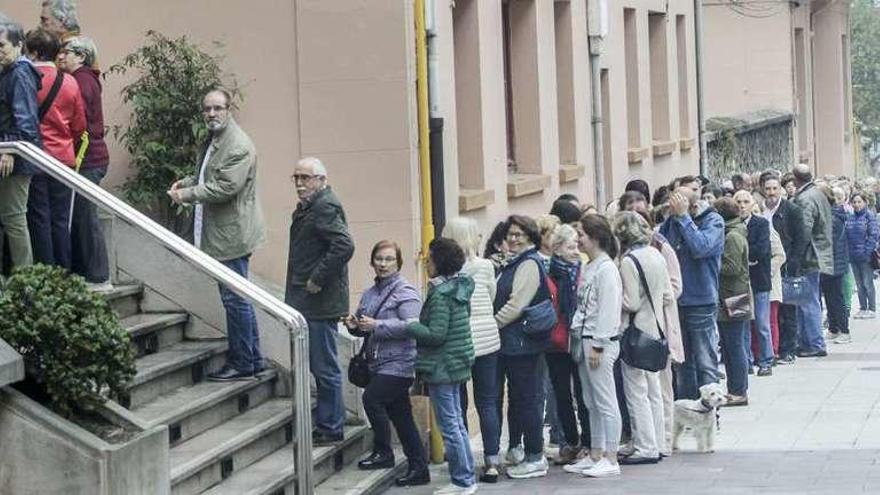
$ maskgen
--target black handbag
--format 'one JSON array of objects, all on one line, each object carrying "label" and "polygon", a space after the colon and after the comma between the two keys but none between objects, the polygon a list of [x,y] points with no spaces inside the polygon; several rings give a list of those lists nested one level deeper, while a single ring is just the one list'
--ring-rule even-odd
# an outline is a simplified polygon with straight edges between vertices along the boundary
[{"label": "black handbag", "polygon": [[624,362],[628,365],[646,371],[655,372],[666,368],[669,356],[669,350],[668,343],[658,319],[651,294],[641,265],[633,255],[627,255],[634,263],[639,274],[640,282],[645,291],[655,317],[655,322],[661,337],[656,338],[636,327],[634,323],[635,313],[630,315],[629,323],[622,336],[620,354]]},{"label": "black handbag", "polygon": [[522,309],[522,317],[523,333],[528,337],[537,340],[545,340],[549,339],[551,331],[557,324],[557,313],[549,289],[547,279],[548,275],[539,263],[540,284],[539,289],[543,288],[548,295],[546,299]]},{"label": "black handbag", "polygon": [[[360,388],[364,388],[369,384],[371,376],[369,368],[369,359],[366,353],[372,333],[372,331],[366,335],[359,351],[353,356],[349,362],[348,371],[348,379],[350,383]],[[378,315],[392,293],[398,288],[396,284],[387,293],[374,312],[373,317]]]}]

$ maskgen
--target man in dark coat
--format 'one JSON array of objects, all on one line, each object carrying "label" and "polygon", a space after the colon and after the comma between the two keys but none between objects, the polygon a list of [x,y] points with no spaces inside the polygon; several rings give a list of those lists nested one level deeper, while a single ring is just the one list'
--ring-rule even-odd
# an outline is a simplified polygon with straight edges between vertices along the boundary
[{"label": "man in dark coat", "polygon": [[309,325],[310,367],[317,384],[317,404],[313,440],[316,445],[340,441],[343,437],[344,412],[341,370],[338,362],[336,340],[339,320],[349,314],[349,286],[347,265],[354,252],[354,243],[349,231],[344,210],[339,200],[327,184],[327,171],[319,159],[310,157],[299,161],[292,176],[300,201],[293,214],[290,230],[289,253],[285,302],[303,314]]},{"label": "man in dark coat", "polygon": [[[767,172],[761,176],[761,184],[765,197],[763,208],[764,212],[764,217],[771,221],[773,227],[779,235],[786,257],[786,262],[782,265],[781,272],[782,277],[798,277],[801,273],[801,254],[806,249],[807,243],[806,234],[803,227],[803,214],[802,209],[788,199],[783,197],[785,193],[778,172]],[[797,349],[798,336],[797,325],[797,307],[783,302],[779,309],[779,325],[780,331],[778,364],[790,364],[794,362]]]}]

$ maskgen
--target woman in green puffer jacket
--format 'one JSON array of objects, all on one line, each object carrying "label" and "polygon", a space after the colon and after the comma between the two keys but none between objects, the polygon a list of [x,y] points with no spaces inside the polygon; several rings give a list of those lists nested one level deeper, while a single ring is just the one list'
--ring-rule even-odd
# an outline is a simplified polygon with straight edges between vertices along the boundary
[{"label": "woman in green puffer jacket", "polygon": [[431,277],[429,290],[418,321],[410,324],[407,328],[417,341],[416,373],[427,383],[434,412],[443,437],[451,480],[448,493],[473,493],[476,487],[475,465],[459,397],[459,391],[462,384],[470,378],[474,357],[474,352],[470,326],[470,299],[474,289],[473,279],[459,273],[465,262],[465,254],[461,247],[452,239],[440,238],[430,242],[427,273]]}]

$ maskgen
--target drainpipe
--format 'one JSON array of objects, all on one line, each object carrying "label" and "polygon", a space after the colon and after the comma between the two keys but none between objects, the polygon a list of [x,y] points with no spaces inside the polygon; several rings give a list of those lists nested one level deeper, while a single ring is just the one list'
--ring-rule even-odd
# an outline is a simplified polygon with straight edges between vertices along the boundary
[{"label": "drainpipe", "polygon": [[591,76],[591,104],[594,159],[594,168],[596,191],[596,205],[604,205],[606,201],[605,167],[611,164],[604,164],[604,148],[601,81],[600,56],[602,52],[602,41],[607,34],[608,26],[607,15],[608,9],[606,0],[590,0],[588,6],[588,35]]},{"label": "drainpipe", "polygon": [[426,0],[426,24],[428,67],[429,127],[430,160],[431,170],[433,225],[436,232],[441,232],[445,225],[446,215],[443,140],[444,120],[441,114],[439,98],[439,59],[437,43],[438,34],[436,22],[436,7],[435,0]]},{"label": "drainpipe", "polygon": [[699,157],[699,165],[700,175],[708,178],[708,155],[706,139],[706,131],[704,97],[703,50],[703,9],[702,0],[694,0],[695,53],[696,63],[697,116],[698,118],[698,138],[700,154]]}]

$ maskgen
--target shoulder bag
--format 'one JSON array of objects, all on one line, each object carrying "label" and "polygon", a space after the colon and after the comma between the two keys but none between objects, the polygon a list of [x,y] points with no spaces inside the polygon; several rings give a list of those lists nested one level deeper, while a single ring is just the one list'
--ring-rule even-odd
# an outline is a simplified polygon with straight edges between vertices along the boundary
[{"label": "shoulder bag", "polygon": [[642,268],[638,260],[631,253],[626,256],[633,261],[638,272],[641,286],[645,289],[646,295],[652,310],[660,337],[656,338],[636,327],[634,323],[635,313],[630,314],[629,323],[622,336],[620,354],[624,362],[630,366],[647,371],[654,372],[664,369],[667,365],[669,354],[668,343],[658,319],[648,284]]},{"label": "shoulder bag", "polygon": [[[350,383],[360,388],[364,388],[369,384],[370,380],[369,360],[366,353],[372,333],[371,331],[364,339],[360,350],[350,359],[348,370],[348,379]],[[377,307],[373,314],[373,318],[378,315],[389,298],[396,290],[399,284],[398,281],[388,292]]]},{"label": "shoulder bag", "polygon": [[548,276],[540,262],[534,260],[538,265],[540,280],[539,293],[543,287],[548,295],[547,298],[537,303],[524,308],[522,312],[522,319],[523,333],[528,337],[537,340],[544,340],[549,339],[551,331],[557,325],[557,315],[549,289],[547,279]]}]

